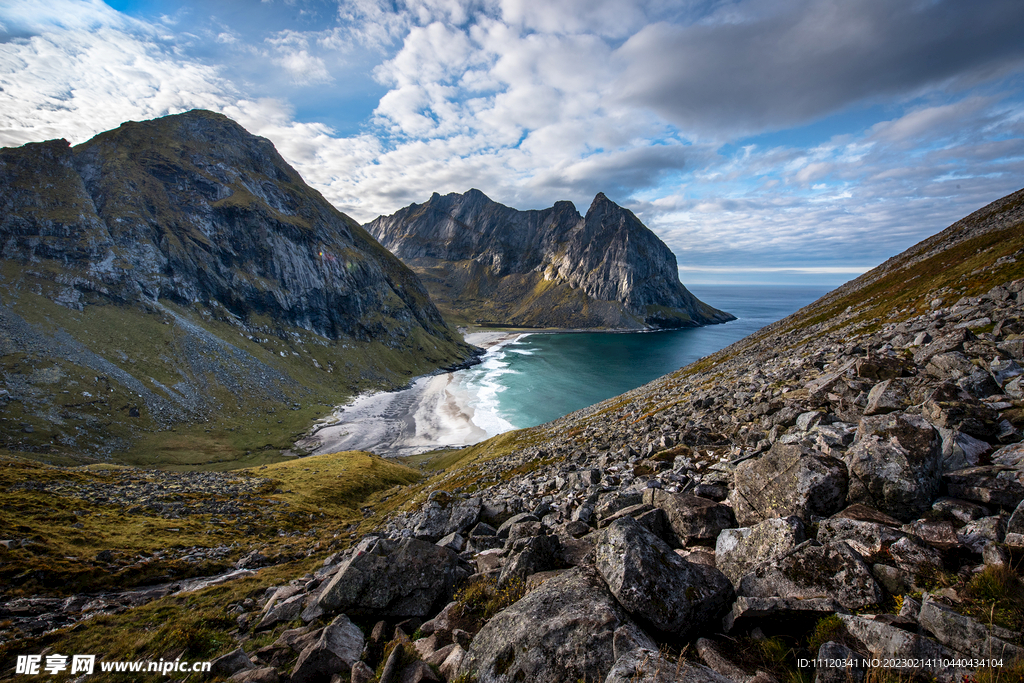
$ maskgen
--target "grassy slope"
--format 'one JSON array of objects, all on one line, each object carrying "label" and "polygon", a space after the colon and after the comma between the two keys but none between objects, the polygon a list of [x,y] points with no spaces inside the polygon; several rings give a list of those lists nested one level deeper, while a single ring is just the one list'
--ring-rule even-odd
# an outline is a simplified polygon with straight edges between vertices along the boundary
[{"label": "grassy slope", "polygon": [[[254,335],[258,343],[232,326],[216,320],[200,307],[185,309],[163,301],[164,309],[108,304],[86,306],[84,312],[72,311],[29,291],[8,291],[0,300],[47,340],[66,336],[133,377],[156,396],[173,400],[174,385],[182,382],[206,396],[192,418],[168,425],[165,414],[154,414],[131,388],[91,366],[43,348],[26,348],[22,339],[1,339],[0,369],[12,394],[22,399],[9,401],[0,420],[8,451],[56,464],[89,462],[81,453],[105,449],[114,450],[116,462],[174,468],[230,469],[282,459],[280,455],[317,418],[359,391],[404,385],[408,380],[458,356],[455,346],[422,335],[408,340],[412,353],[381,344],[352,341],[334,342],[308,332],[280,330]],[[193,323],[277,376],[266,385],[246,376],[246,369],[231,367],[232,358],[177,323],[173,313]],[[192,367],[180,359],[192,356],[204,361]],[[139,417],[129,417],[132,407],[139,410]]]},{"label": "grassy slope", "polygon": [[[248,497],[215,483],[185,490],[152,472],[119,466],[99,465],[74,468],[52,467],[12,456],[0,456],[0,489],[4,497],[0,520],[6,538],[30,539],[24,547],[0,550],[0,579],[11,592],[7,595],[64,594],[87,590],[122,588],[164,580],[214,574],[255,548],[268,557],[302,555],[314,549],[325,551],[349,539],[350,529],[364,521],[360,507],[374,493],[417,482],[422,475],[415,469],[362,452],[344,452],[243,469],[222,480],[247,482]],[[144,507],[145,502],[183,502],[187,507],[200,506],[199,513],[169,518]],[[231,546],[224,558],[196,564],[181,561],[180,556],[194,547],[212,548]],[[119,502],[117,496],[154,482],[165,488]],[[228,514],[206,512],[216,502],[233,506]],[[97,552],[113,550],[113,562],[95,562]],[[141,557],[164,551],[168,555],[141,562]]]}]

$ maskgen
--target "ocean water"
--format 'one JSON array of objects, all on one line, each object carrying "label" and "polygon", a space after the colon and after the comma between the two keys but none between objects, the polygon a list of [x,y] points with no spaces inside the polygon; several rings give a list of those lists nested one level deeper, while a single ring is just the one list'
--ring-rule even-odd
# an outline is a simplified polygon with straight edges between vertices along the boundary
[{"label": "ocean water", "polygon": [[457,373],[456,382],[473,411],[473,422],[490,434],[538,425],[635,388],[721,349],[761,328],[798,310],[828,292],[829,287],[719,285],[688,287],[697,297],[708,304],[737,316],[737,320],[723,324],[691,329],[641,333],[607,333],[527,334],[512,342],[492,347],[479,365]]}]

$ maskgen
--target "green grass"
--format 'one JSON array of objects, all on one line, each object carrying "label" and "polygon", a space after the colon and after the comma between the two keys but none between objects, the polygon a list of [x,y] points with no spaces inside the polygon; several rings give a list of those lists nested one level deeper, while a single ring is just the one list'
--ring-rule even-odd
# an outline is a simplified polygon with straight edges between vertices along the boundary
[{"label": "green grass", "polygon": [[[14,595],[28,595],[38,592],[62,594],[108,588],[120,588],[218,573],[255,548],[267,557],[289,557],[297,553],[329,551],[347,545],[355,528],[371,528],[381,517],[364,518],[361,508],[382,491],[401,490],[421,479],[417,470],[362,452],[343,452],[276,463],[238,472],[234,478],[253,482],[248,500],[215,489],[193,493],[157,492],[149,495],[152,500],[204,504],[221,501],[241,510],[228,516],[208,513],[166,518],[142,505],[92,502],[86,498],[91,486],[112,486],[126,490],[152,481],[152,472],[108,465],[79,468],[50,467],[24,458],[0,456],[0,490],[6,502],[0,510],[0,525],[14,540],[29,539],[27,547],[0,548],[0,578]],[[230,546],[227,556],[198,563],[181,561],[180,556],[192,547],[212,548]],[[96,561],[98,552],[113,550],[112,561]],[[165,551],[167,556],[146,558]]]}]

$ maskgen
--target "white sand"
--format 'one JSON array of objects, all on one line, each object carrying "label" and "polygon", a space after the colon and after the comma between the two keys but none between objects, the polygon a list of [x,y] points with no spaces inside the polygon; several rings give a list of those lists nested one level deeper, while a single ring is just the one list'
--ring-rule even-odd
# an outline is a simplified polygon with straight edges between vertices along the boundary
[{"label": "white sand", "polygon": [[[410,387],[404,390],[360,395],[348,404],[337,408],[313,435],[297,442],[297,446],[314,454],[351,450],[365,450],[384,456],[411,455],[445,447],[472,445],[495,435],[474,422],[473,396],[465,387],[457,372],[417,378]],[[492,348],[519,338],[519,333],[482,332],[465,335],[466,342],[485,348]]]}]

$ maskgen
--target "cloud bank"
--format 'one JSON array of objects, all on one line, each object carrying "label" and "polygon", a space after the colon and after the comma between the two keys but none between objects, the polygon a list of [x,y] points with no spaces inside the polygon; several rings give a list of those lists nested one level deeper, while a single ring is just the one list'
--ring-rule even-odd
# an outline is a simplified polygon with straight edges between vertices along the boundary
[{"label": "cloud bank", "polygon": [[516,208],[540,208],[566,198],[584,210],[598,190],[632,209],[669,244],[688,273],[714,280],[718,271],[742,264],[770,276],[773,268],[800,268],[833,281],[882,260],[1018,186],[1024,170],[1024,124],[1021,120],[1024,6],[1015,0],[964,3],[920,0],[754,0],[707,3],[607,0],[537,3],[524,0],[436,0],[263,3],[229,22],[227,2],[213,19],[200,4],[163,17],[128,17],[95,0],[39,3],[17,0],[0,9],[0,146],[63,137],[75,143],[123,123],[202,107],[223,112],[256,134],[268,137],[309,182],[342,210],[363,222],[430,195],[476,188]]}]

